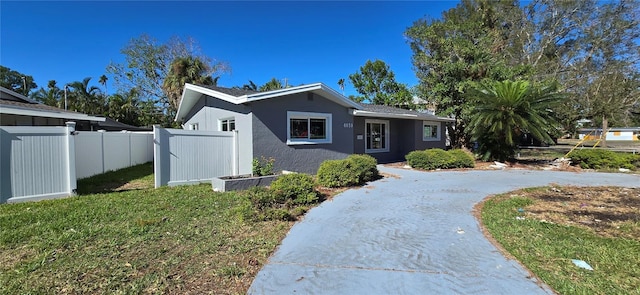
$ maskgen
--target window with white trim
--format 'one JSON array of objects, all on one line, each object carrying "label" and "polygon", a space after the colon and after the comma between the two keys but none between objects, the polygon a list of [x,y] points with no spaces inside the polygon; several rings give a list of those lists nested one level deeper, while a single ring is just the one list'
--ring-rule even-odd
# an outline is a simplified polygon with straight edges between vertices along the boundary
[{"label": "window with white trim", "polygon": [[293,145],[296,144],[310,144],[331,143],[332,141],[331,131],[332,121],[332,115],[328,113],[298,112],[291,111],[287,111],[287,144]]},{"label": "window with white trim", "polygon": [[365,153],[388,152],[389,150],[389,121],[383,120],[365,120]]},{"label": "window with white trim", "polygon": [[423,124],[423,141],[439,141],[440,139],[440,122],[436,122],[424,121]]},{"label": "window with white trim", "polygon": [[227,119],[222,119],[220,120],[219,129],[221,131],[234,131],[235,129],[235,118],[225,118]]}]

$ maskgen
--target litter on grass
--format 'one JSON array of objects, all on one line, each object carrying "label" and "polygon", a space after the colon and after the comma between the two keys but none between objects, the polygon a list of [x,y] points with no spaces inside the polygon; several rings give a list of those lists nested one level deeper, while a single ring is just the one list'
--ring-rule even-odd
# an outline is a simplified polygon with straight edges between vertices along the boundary
[{"label": "litter on grass", "polygon": [[586,269],[592,271],[594,270],[588,263],[582,260],[574,259],[572,259],[573,264],[581,268]]}]

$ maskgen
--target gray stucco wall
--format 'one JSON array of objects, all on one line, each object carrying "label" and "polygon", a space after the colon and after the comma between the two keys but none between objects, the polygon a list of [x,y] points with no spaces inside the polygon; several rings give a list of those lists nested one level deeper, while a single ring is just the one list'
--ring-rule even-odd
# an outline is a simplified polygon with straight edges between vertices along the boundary
[{"label": "gray stucco wall", "polygon": [[[377,159],[379,163],[385,163],[401,161],[405,161],[405,155],[414,150],[421,150],[431,148],[445,148],[445,142],[444,129],[440,127],[441,137],[441,141],[423,141],[422,132],[423,121],[419,120],[392,119],[382,118],[354,117],[354,153],[365,154],[365,120],[369,119],[389,121],[389,152],[382,152],[368,153],[372,156]],[[357,139],[360,134],[363,139]]]},{"label": "gray stucco wall", "polygon": [[183,124],[184,129],[189,129],[189,124],[193,124],[197,123],[199,130],[204,130],[219,131],[219,119],[235,118],[235,126],[238,131],[239,157],[239,174],[248,174],[252,173],[253,146],[252,141],[252,137],[253,129],[251,112],[250,108],[244,105],[236,105],[212,97],[202,96],[190,113],[186,116],[187,120]]},{"label": "gray stucco wall", "polygon": [[[301,93],[254,102],[250,106],[253,112],[253,147],[254,157],[260,158],[262,156],[275,158],[274,170],[285,170],[315,174],[322,161],[329,159],[341,159],[353,153],[353,131],[351,127],[353,122],[353,116],[349,113],[349,109],[318,95],[310,93]],[[287,145],[287,111],[326,113],[332,113],[332,144]]]}]

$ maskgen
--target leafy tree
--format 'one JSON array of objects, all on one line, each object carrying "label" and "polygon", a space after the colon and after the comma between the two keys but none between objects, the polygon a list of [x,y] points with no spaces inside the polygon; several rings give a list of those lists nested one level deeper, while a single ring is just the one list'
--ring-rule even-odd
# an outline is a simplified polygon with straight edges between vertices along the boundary
[{"label": "leafy tree", "polygon": [[28,96],[31,90],[37,88],[37,85],[34,81],[33,76],[23,74],[19,72],[6,67],[0,65],[0,86],[14,91],[23,95]]},{"label": "leafy tree", "polygon": [[492,159],[503,161],[513,157],[517,148],[519,138],[524,134],[529,134],[541,142],[553,143],[550,133],[557,126],[552,109],[562,98],[555,86],[544,86],[539,88],[533,87],[528,81],[501,81],[470,90],[469,97],[477,103],[469,125],[471,132],[472,139],[479,143],[479,152],[485,160]]},{"label": "leafy tree", "polygon": [[[355,101],[360,102],[366,100],[373,104],[410,108],[412,107],[412,96],[406,85],[396,82],[395,75],[388,65],[384,61],[378,60],[373,61],[368,60],[356,73],[349,75],[350,80],[356,89],[362,96],[355,97]],[[344,81],[341,82],[344,86]]]},{"label": "leafy tree", "polygon": [[479,83],[512,79],[526,74],[530,68],[525,65],[511,65],[511,54],[517,51],[518,44],[509,40],[512,31],[522,24],[510,21],[521,12],[519,5],[514,5],[513,1],[483,1],[463,0],[459,5],[443,13],[442,19],[422,19],[417,21],[404,32],[413,53],[412,62],[420,83],[418,87],[419,96],[425,99],[427,103],[435,105],[437,115],[450,116],[456,119],[454,124],[447,126],[452,145],[458,147],[469,144],[470,133],[465,129],[469,123],[475,104],[464,94]]},{"label": "leafy tree", "polygon": [[211,76],[207,75],[210,71],[207,64],[198,58],[190,56],[188,57],[177,57],[172,63],[168,74],[164,80],[163,85],[163,91],[167,94],[172,110],[177,110],[185,83],[208,85],[215,85],[218,79],[214,80]]},{"label": "leafy tree", "polygon": [[277,79],[274,77],[263,85],[258,88],[258,89],[260,92],[281,89],[285,88],[281,82]]},{"label": "leafy tree", "polygon": [[161,43],[148,35],[144,34],[131,40],[120,52],[125,56],[125,63],[110,63],[106,72],[113,74],[114,84],[120,93],[124,93],[136,88],[142,100],[148,100],[160,106],[163,113],[168,117],[163,123],[166,127],[173,121],[171,114],[175,113],[175,109],[170,102],[168,93],[164,92],[164,81],[171,69],[171,63],[178,58],[186,58],[190,57],[198,60],[205,64],[207,71],[203,76],[218,76],[229,71],[228,65],[222,62],[213,59],[201,53],[200,47],[194,39],[190,38],[183,40],[176,36],[172,37],[165,43]]},{"label": "leafy tree", "polygon": [[64,108],[63,103],[64,103],[62,95],[63,95],[63,91],[56,86],[57,82],[54,80],[50,80],[48,83],[47,90],[41,87],[38,91],[31,93],[31,98],[50,106],[58,107],[59,108]]}]

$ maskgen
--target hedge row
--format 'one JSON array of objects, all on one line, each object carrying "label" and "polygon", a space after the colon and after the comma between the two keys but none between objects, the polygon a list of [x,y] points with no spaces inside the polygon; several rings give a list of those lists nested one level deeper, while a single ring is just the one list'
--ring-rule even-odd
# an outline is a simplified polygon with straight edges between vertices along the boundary
[{"label": "hedge row", "polygon": [[429,170],[459,168],[472,168],[476,165],[473,156],[469,153],[458,149],[446,151],[439,149],[429,149],[427,150],[419,150],[411,152],[405,156],[408,164],[409,165],[414,168]]},{"label": "hedge row", "polygon": [[574,164],[578,164],[582,169],[613,169],[624,168],[634,170],[640,167],[640,155],[616,152],[600,149],[583,149],[581,150],[573,150],[568,156]]},{"label": "hedge row", "polygon": [[380,175],[376,167],[377,163],[376,159],[368,155],[352,155],[342,160],[328,160],[323,162],[320,166],[317,173],[317,183],[326,187],[344,187],[363,184],[369,181],[374,180]]}]

